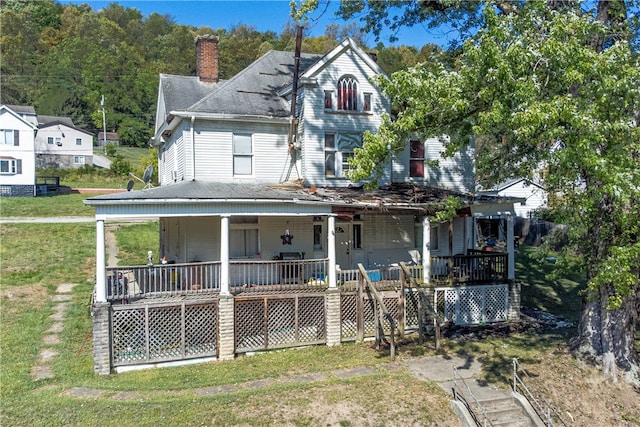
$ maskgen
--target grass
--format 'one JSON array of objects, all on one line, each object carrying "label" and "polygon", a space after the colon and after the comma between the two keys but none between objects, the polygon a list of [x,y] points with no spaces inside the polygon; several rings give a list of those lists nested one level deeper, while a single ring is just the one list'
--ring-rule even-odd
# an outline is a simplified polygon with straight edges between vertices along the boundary
[{"label": "grass", "polygon": [[52,217],[75,216],[95,216],[95,208],[84,205],[83,201],[88,198],[96,196],[89,194],[68,194],[43,197],[6,197],[0,199],[0,217]]},{"label": "grass", "polygon": [[[137,426],[176,425],[398,425],[460,425],[449,407],[447,393],[434,384],[417,380],[402,370],[380,369],[375,375],[339,380],[329,374],[329,370],[361,366],[380,367],[389,361],[388,356],[378,353],[368,344],[347,344],[337,347],[320,346],[242,356],[233,361],[133,372],[109,376],[94,376],[93,369],[89,298],[92,291],[95,260],[95,224],[0,224],[0,406],[0,424],[16,426],[67,425]],[[544,354],[566,345],[571,330],[541,334],[524,333],[479,340],[443,340],[441,352],[447,354],[465,354],[483,361],[486,379],[507,388],[513,356],[537,370],[546,370]],[[574,317],[580,278],[556,278],[557,266],[539,260],[534,248],[520,248],[517,275],[523,279],[523,301],[538,308]],[[59,283],[77,283],[65,319],[60,343],[54,346],[58,353],[53,362],[55,379],[35,381],[30,374],[44,345],[41,340],[53,322],[51,318],[55,288]],[[157,247],[157,222],[114,227],[119,247],[121,264],[142,264],[146,262],[146,250]],[[33,200],[34,207],[44,200],[56,207],[39,207],[40,211],[58,212],[64,210],[70,215],[84,215],[81,200],[58,196]],[[435,354],[432,341],[422,345],[408,339],[398,350],[398,359]],[[208,395],[197,394],[196,390],[263,379],[267,385]],[[313,382],[288,382],[275,380],[285,376],[325,372],[325,379]],[[76,387],[101,390],[101,397],[82,399],[68,396],[67,392]],[[6,209],[14,215],[33,215],[17,203]],[[633,412],[627,418],[637,417]]]}]

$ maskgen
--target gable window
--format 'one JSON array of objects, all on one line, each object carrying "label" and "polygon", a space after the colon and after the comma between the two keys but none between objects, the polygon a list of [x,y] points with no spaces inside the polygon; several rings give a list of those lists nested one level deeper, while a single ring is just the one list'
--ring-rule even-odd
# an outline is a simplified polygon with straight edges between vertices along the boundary
[{"label": "gable window", "polygon": [[60,137],[55,137],[55,141],[57,146],[62,146],[62,138]]},{"label": "gable window", "polygon": [[19,146],[19,131],[17,130],[0,130],[0,144],[8,145]]},{"label": "gable window", "polygon": [[85,163],[85,157],[83,156],[74,156],[74,164],[84,165]]},{"label": "gable window", "polygon": [[410,177],[424,177],[424,144],[420,140],[416,139],[410,139]]},{"label": "gable window", "polygon": [[0,174],[22,174],[22,163],[21,159],[6,158],[2,158],[0,161]]},{"label": "gable window", "polygon": [[81,146],[82,144],[82,139],[80,138],[76,138],[76,144],[77,146]]},{"label": "gable window", "polygon": [[358,84],[355,78],[351,76],[343,76],[338,82],[338,109],[345,111],[357,111],[358,107],[357,97],[358,99]]},{"label": "gable window", "polygon": [[325,91],[324,92],[324,108],[327,109],[332,109],[333,103],[333,95],[332,91],[327,90]]},{"label": "gable window", "polygon": [[233,134],[233,175],[253,175],[253,170],[252,165],[253,161],[252,140],[252,136],[249,134]]},{"label": "gable window", "polygon": [[364,101],[363,110],[366,111],[371,111],[371,104],[372,94],[370,93],[365,93],[364,96]]},{"label": "gable window", "polygon": [[52,145],[54,142],[54,138],[52,137],[48,137],[47,139],[47,143]]},{"label": "gable window", "polygon": [[325,133],[325,176],[329,177],[344,178],[349,168],[348,159],[353,156],[354,149],[361,146],[361,135],[357,134],[349,134]]}]

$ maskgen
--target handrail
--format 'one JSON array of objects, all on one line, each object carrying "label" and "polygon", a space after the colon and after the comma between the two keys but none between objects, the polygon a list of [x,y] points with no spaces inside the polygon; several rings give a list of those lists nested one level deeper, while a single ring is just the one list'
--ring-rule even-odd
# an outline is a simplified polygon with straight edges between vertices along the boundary
[{"label": "handrail", "polygon": [[[435,345],[437,351],[440,347],[441,329],[441,324],[445,321],[444,319],[427,300],[427,305],[426,309],[433,315],[436,328],[436,341]],[[407,266],[403,260],[399,264],[401,268],[404,273],[405,277],[409,282],[412,287],[420,287]],[[421,339],[423,335],[421,322],[420,321],[419,330],[419,335]]]},{"label": "handrail", "polygon": [[[461,401],[465,406],[474,420],[477,426],[481,426],[488,427],[492,425],[487,415],[487,410],[479,401],[475,396],[464,379],[460,376],[458,374],[457,368],[453,368],[454,373],[454,377],[453,382],[454,386],[453,390],[454,398]],[[474,410],[472,410],[464,395],[457,391],[457,379],[460,379],[466,388],[469,395],[473,400],[478,409],[481,411],[483,419],[481,424],[477,417],[477,416]]]},{"label": "handrail", "polygon": [[[390,324],[391,333],[390,340],[390,356],[393,361],[395,358],[395,322],[393,318],[390,314],[385,305],[383,299],[376,289],[368,275],[363,265],[359,262],[358,266],[360,273],[364,279],[368,289],[374,296],[379,305],[382,314],[386,317]],[[380,336],[380,332],[377,333],[376,341],[379,342]]]},{"label": "handrail", "polygon": [[551,417],[551,410],[553,410],[561,423],[565,426],[566,425],[557,412],[547,400],[543,397],[540,398],[542,399],[546,405],[546,411],[524,383],[524,382],[519,376],[517,372],[518,368],[518,362],[517,358],[513,358],[513,389],[514,393],[518,393],[518,383],[526,394],[523,395],[529,402],[538,416],[548,427],[552,427],[553,423]]}]

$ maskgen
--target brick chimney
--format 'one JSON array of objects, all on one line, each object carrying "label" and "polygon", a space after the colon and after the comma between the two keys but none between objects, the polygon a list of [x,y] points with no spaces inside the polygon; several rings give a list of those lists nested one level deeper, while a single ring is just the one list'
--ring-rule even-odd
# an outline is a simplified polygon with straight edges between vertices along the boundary
[{"label": "brick chimney", "polygon": [[203,36],[197,36],[195,40],[197,61],[196,68],[197,75],[202,82],[219,82],[218,53],[218,37],[211,35],[205,35]]}]

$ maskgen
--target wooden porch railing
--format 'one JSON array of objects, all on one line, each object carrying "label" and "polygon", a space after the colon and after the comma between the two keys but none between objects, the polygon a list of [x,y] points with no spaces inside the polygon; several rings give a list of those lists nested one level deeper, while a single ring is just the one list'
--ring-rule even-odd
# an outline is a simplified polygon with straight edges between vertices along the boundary
[{"label": "wooden porch railing", "polygon": [[[107,299],[111,301],[125,300],[138,297],[166,297],[220,292],[221,265],[220,261],[191,263],[138,266],[110,267],[106,268],[107,280]],[[307,260],[287,260],[271,261],[249,260],[232,260],[229,264],[230,292],[248,291],[279,290],[305,288],[323,288],[327,286],[326,279],[328,275],[328,259],[311,259]]]},{"label": "wooden porch railing", "polygon": [[440,285],[447,284],[467,284],[471,283],[478,284],[506,281],[508,277],[508,271],[507,267],[508,259],[508,254],[499,252],[490,252],[475,250],[469,250],[467,255],[457,255],[452,257],[446,256],[435,256],[431,257],[431,279],[432,283]]}]

